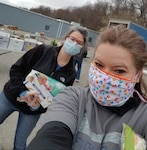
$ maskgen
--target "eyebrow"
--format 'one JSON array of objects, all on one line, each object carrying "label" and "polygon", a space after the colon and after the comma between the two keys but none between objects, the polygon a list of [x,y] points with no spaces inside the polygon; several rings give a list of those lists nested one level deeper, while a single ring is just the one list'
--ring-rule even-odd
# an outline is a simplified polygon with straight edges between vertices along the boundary
[{"label": "eyebrow", "polygon": [[101,63],[102,63],[102,61],[94,57],[93,61],[94,60],[97,61]]},{"label": "eyebrow", "polygon": [[126,65],[122,64],[123,65],[118,65],[114,67],[120,67],[121,68],[122,67],[126,69],[128,69],[128,67]]}]

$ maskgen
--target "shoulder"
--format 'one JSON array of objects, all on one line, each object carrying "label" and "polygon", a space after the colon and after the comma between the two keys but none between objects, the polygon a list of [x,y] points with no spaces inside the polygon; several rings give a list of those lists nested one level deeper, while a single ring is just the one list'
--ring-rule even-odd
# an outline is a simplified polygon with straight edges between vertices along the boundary
[{"label": "shoulder", "polygon": [[56,51],[60,48],[58,47],[57,47],[50,45],[43,45],[39,47],[43,47],[41,48],[45,51]]},{"label": "shoulder", "polygon": [[66,89],[59,94],[63,94],[62,95],[73,97],[72,96],[75,98],[77,98],[85,94],[86,92],[85,88],[78,86],[69,86],[65,88]]},{"label": "shoulder", "polygon": [[[147,103],[141,101],[140,105],[137,107],[136,111],[138,115],[143,116],[141,118],[145,117],[146,118],[147,114]],[[147,119],[146,119],[146,120],[147,120]]]},{"label": "shoulder", "polygon": [[41,45],[39,45],[31,49],[24,54],[27,55],[35,55],[35,54],[39,55],[43,53],[45,49],[45,45],[43,44]]},{"label": "shoulder", "polygon": [[[147,114],[147,103],[141,102],[140,105],[133,111],[132,109],[133,113],[131,113],[131,117],[129,121],[129,125],[131,125],[136,132],[137,133],[141,135],[142,136],[146,135],[145,136],[147,140],[147,125],[146,127],[147,121],[147,116],[146,118]],[[127,115],[125,116],[128,116],[130,111],[129,111]]]},{"label": "shoulder", "polygon": [[140,102],[139,106],[135,109],[133,110],[133,114],[131,118],[132,121],[133,119],[133,122],[136,122],[138,126],[138,128],[142,129],[140,128],[142,128],[143,130],[147,123],[147,117],[146,119],[147,113],[147,103],[143,102]]},{"label": "shoulder", "polygon": [[50,104],[46,113],[46,117],[45,122],[55,121],[59,121],[64,123],[71,129],[72,133],[74,133],[76,129],[77,124],[79,115],[80,114],[83,112],[85,105],[86,96],[84,96],[86,92],[85,88],[79,87],[69,86],[64,89],[66,90],[64,90],[59,93],[54,97],[52,102],[51,105]]},{"label": "shoulder", "polygon": [[[69,105],[69,107],[74,108],[72,107],[76,107],[76,110],[80,104],[81,103],[85,103],[87,96],[87,91],[86,89],[82,87],[68,86],[64,89],[64,90],[59,93],[53,100],[53,102],[54,104],[54,100],[57,104],[62,105],[67,105],[65,106]],[[61,101],[60,102],[60,103],[57,102]]]},{"label": "shoulder", "polygon": [[40,45],[36,47],[31,50],[33,52],[31,53],[36,53],[44,55],[50,55],[48,56],[57,55],[59,53],[60,49],[60,47],[55,46],[57,47],[50,45],[46,45],[42,44],[44,45]]},{"label": "shoulder", "polygon": [[45,51],[59,51],[60,49],[60,47],[49,45],[41,44],[43,45],[39,45],[33,48],[32,50],[36,50]]},{"label": "shoulder", "polygon": [[78,86],[68,86],[70,87],[66,87],[65,92],[69,93],[70,92],[78,96],[79,97],[80,96],[84,96],[82,95],[87,94],[88,90],[89,89],[84,87]]}]

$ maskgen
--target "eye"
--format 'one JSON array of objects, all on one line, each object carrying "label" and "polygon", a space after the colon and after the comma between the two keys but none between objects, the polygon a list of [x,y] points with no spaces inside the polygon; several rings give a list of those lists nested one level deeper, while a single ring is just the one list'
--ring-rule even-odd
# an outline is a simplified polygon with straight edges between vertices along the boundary
[{"label": "eye", "polygon": [[126,73],[126,71],[122,69],[119,69],[115,70],[115,74],[116,73],[120,75]]},{"label": "eye", "polygon": [[77,41],[77,43],[78,45],[83,46],[85,44],[83,42],[79,41]]},{"label": "eye", "polygon": [[75,41],[72,37],[68,37],[69,40],[75,42]]},{"label": "eye", "polygon": [[103,65],[101,63],[95,62],[93,63],[99,68],[103,68]]}]

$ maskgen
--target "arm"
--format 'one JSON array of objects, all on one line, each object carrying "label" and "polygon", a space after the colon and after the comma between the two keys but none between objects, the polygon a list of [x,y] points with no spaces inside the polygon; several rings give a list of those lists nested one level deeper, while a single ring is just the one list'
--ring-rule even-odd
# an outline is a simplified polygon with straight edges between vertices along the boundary
[{"label": "arm", "polygon": [[9,84],[11,84],[11,89],[9,89],[9,92],[13,92],[14,94],[14,90],[17,96],[19,96],[19,94],[23,91],[27,90],[24,84],[23,83],[24,80],[26,76],[31,70],[34,65],[39,59],[41,54],[41,50],[43,49],[43,46],[37,46],[39,47],[34,48],[31,50],[27,52],[11,66],[10,71],[10,79]]},{"label": "arm", "polygon": [[67,88],[59,93],[53,100],[46,113],[45,112],[44,121],[44,125],[37,134],[36,136],[29,145],[27,150],[71,150],[73,140],[73,136],[76,132],[79,118],[78,119],[79,100],[80,102],[79,96],[81,92],[80,92],[79,88],[73,87],[67,87]]},{"label": "arm", "polygon": [[33,140],[29,145],[27,150],[71,150],[71,146],[73,141],[73,135],[75,134],[78,122],[78,117],[79,97],[78,88],[76,93],[76,90],[72,88],[74,87],[68,87],[67,89],[59,93],[53,100],[51,104],[48,108],[47,112],[45,113],[44,120],[45,124],[40,130],[37,134],[35,138]]},{"label": "arm", "polygon": [[71,131],[69,127],[63,123],[55,121],[51,121],[53,122],[46,123],[38,132],[36,136],[29,145],[27,149],[28,150],[70,150],[72,145],[73,136]]}]

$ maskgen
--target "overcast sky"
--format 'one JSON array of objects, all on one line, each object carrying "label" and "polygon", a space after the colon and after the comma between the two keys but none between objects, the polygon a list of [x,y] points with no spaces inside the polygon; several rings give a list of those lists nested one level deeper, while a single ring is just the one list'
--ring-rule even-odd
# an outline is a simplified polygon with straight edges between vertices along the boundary
[{"label": "overcast sky", "polygon": [[14,6],[26,8],[30,9],[31,8],[37,7],[41,5],[47,6],[51,8],[51,9],[55,9],[64,8],[71,6],[76,7],[82,6],[88,3],[92,3],[92,4],[98,0],[0,0],[0,2]]}]

